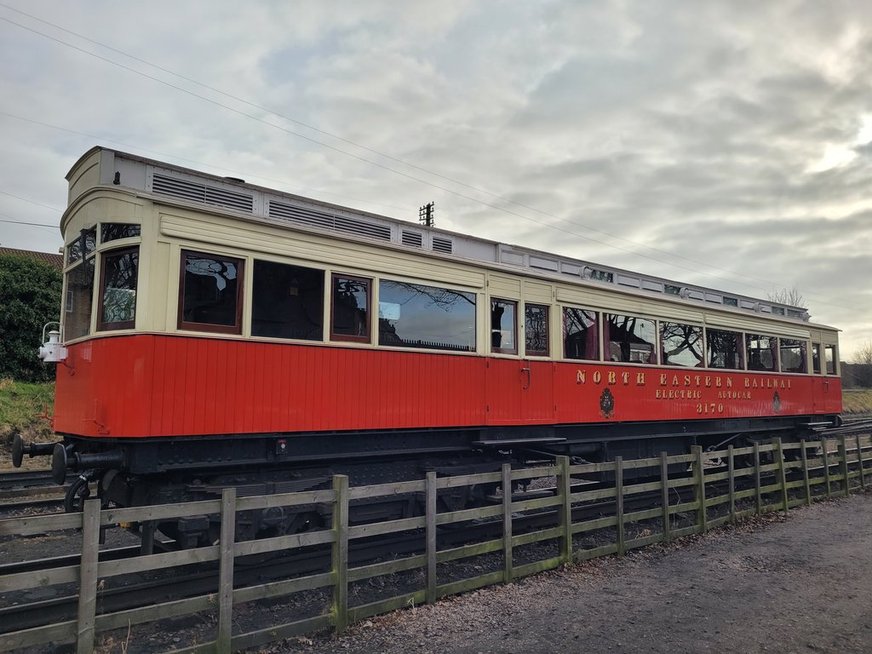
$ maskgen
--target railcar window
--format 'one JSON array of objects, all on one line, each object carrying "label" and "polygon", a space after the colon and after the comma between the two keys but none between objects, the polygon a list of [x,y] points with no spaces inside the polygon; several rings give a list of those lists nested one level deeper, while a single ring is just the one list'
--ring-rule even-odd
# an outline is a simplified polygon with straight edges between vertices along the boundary
[{"label": "railcar window", "polygon": [[826,374],[831,375],[837,374],[836,369],[836,345],[825,345],[824,347],[826,368]]},{"label": "railcar window", "polygon": [[530,304],[525,304],[525,354],[529,356],[548,356],[550,352],[549,343],[549,307],[544,305]]},{"label": "railcar window", "polygon": [[64,324],[64,336],[66,340],[74,339],[88,334],[90,330],[90,320],[91,316],[95,265],[95,259],[90,257],[67,273],[67,293]]},{"label": "railcar window", "polygon": [[657,339],[655,321],[638,317],[613,314],[606,314],[604,322],[604,342],[608,343],[607,357],[612,361],[636,363],[653,364],[657,363],[656,350],[656,343]]},{"label": "railcar window", "polygon": [[706,328],[706,337],[707,366],[711,368],[740,370],[744,369],[744,362],[742,342],[742,335],[736,332]]},{"label": "railcar window", "polygon": [[141,229],[139,224],[111,223],[101,223],[101,243],[104,243],[120,239],[140,236]]},{"label": "railcar window", "polygon": [[564,356],[569,359],[590,360],[599,360],[599,314],[591,310],[573,307],[563,307],[564,336]]},{"label": "railcar window", "polygon": [[777,368],[777,339],[772,336],[753,334],[746,334],[746,350],[747,354],[748,370],[769,371],[775,371]]},{"label": "railcar window", "polygon": [[812,343],[812,362],[813,370],[814,374],[821,374],[821,349],[820,343]]},{"label": "railcar window", "polygon": [[259,260],[254,260],[252,310],[252,335],[258,336],[319,341],[323,339],[323,318],[324,272],[320,270]]},{"label": "railcar window", "polygon": [[474,294],[437,287],[382,279],[379,284],[379,344],[385,346],[460,351],[474,351],[476,346],[475,325],[476,299]]},{"label": "railcar window", "polygon": [[241,302],[243,261],[235,258],[223,257],[191,251],[182,251],[181,266],[179,328],[230,333],[241,333]]},{"label": "railcar window", "polygon": [[96,248],[96,227],[90,229],[82,230],[78,238],[67,246],[67,265],[70,265],[80,260],[83,256],[87,256],[94,252]]},{"label": "railcar window", "polygon": [[491,316],[492,352],[516,354],[518,350],[517,339],[517,303],[513,301],[496,299],[491,300]]},{"label": "railcar window", "polygon": [[670,365],[690,367],[702,367],[704,358],[703,347],[703,332],[702,327],[672,322],[660,322],[661,349],[664,365]]},{"label": "railcar window", "polygon": [[367,279],[340,275],[332,275],[332,314],[331,337],[336,340],[370,342],[370,315],[369,311],[371,280]]},{"label": "railcar window", "polygon": [[780,352],[780,363],[782,372],[799,373],[803,373],[807,372],[807,343],[802,340],[779,338]]},{"label": "railcar window", "polygon": [[139,247],[127,249],[106,252],[102,254],[101,277],[101,284],[98,329],[103,330],[134,328],[135,318]]}]

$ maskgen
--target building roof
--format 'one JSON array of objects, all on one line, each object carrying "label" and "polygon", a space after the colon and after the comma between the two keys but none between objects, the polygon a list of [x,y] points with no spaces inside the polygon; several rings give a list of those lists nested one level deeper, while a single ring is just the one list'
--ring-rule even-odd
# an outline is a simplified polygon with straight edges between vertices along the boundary
[{"label": "building roof", "polygon": [[48,253],[28,250],[24,250],[4,247],[0,247],[0,255],[13,255],[25,257],[51,265],[59,271],[63,271],[63,256],[59,254]]}]

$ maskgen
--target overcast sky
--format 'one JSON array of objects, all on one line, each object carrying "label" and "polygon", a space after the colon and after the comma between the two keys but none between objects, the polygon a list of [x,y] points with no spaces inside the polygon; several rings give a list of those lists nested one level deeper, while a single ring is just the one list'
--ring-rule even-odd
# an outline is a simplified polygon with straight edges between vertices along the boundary
[{"label": "overcast sky", "polygon": [[843,360],[872,338],[872,2],[459,1],[397,2],[77,1],[0,0],[0,245],[54,252],[62,244],[57,226],[66,198],[65,174],[82,153],[98,144],[406,220],[416,220],[418,207],[433,199],[439,227],[757,297],[794,286],[803,295],[814,321],[841,327]]}]

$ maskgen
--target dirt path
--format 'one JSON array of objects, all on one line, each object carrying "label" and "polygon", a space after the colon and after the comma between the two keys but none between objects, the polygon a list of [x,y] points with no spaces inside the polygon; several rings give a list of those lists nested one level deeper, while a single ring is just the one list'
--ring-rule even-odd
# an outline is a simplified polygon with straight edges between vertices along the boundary
[{"label": "dirt path", "polygon": [[730,530],[718,531],[683,545],[637,551],[621,560],[613,558],[587,564],[379,618],[354,626],[344,636],[293,640],[261,651],[271,652],[407,654],[411,652],[511,653],[562,652],[872,652],[872,493],[792,511],[788,519],[778,516]]}]

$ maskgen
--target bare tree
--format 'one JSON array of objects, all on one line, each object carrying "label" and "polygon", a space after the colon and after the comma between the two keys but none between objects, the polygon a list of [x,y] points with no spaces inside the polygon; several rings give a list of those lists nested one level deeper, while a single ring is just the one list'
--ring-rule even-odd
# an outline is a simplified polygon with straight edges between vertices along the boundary
[{"label": "bare tree", "polygon": [[853,363],[861,364],[872,365],[872,340],[867,340],[864,344],[860,345],[854,353],[853,358]]},{"label": "bare tree", "polygon": [[796,287],[788,288],[787,287],[768,293],[768,299],[773,302],[800,308],[806,309],[808,308],[804,298],[800,292]]}]

